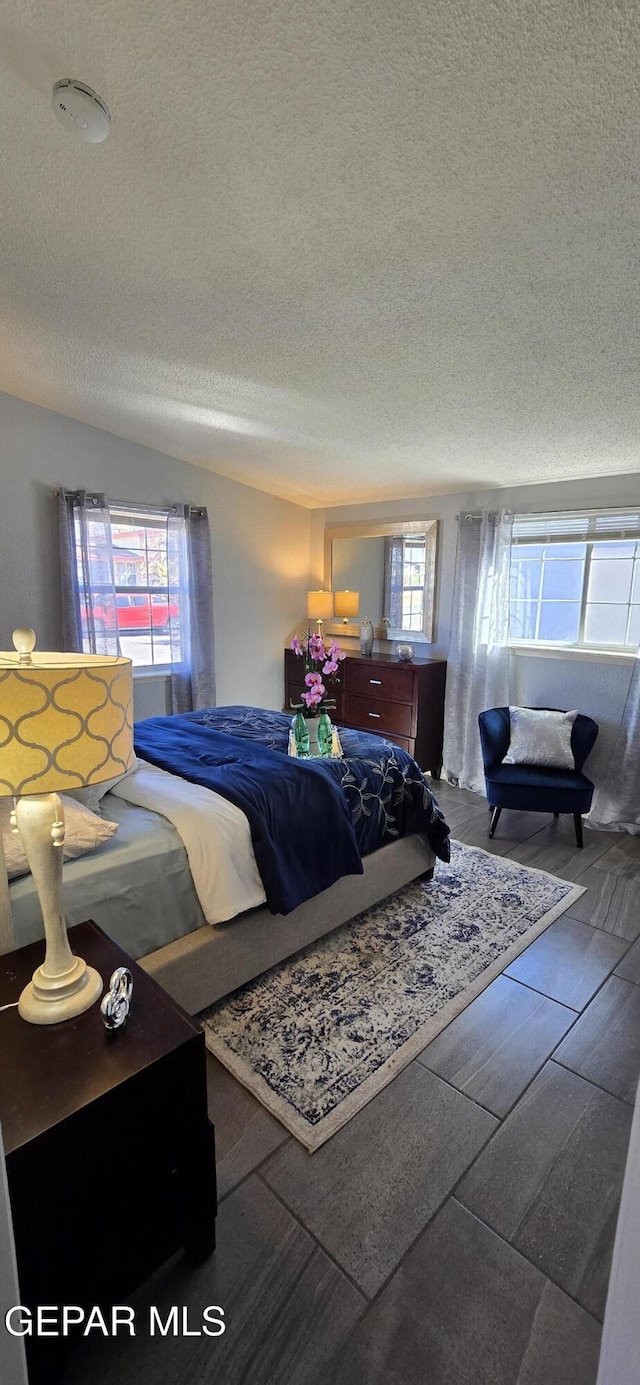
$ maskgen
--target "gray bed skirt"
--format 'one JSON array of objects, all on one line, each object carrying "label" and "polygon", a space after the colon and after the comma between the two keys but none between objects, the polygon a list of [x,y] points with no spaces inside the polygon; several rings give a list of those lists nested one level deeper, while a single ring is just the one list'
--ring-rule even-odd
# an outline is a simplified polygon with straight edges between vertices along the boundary
[{"label": "gray bed skirt", "polygon": [[150,974],[191,1014],[195,1014],[397,890],[424,872],[433,869],[436,858],[423,837],[409,836],[392,843],[365,857],[363,875],[345,876],[321,894],[303,904],[286,916],[274,915],[265,907],[252,910],[227,923],[203,926],[140,959],[140,965]]}]

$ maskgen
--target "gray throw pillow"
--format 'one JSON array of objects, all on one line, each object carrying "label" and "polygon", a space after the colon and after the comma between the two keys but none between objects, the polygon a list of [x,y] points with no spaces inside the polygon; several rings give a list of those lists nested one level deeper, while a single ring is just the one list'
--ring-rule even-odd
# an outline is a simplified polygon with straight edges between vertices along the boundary
[{"label": "gray throw pillow", "polygon": [[92,812],[99,816],[101,815],[101,801],[105,796],[109,792],[124,779],[135,772],[139,763],[135,756],[133,765],[123,774],[101,783],[82,788],[66,790],[66,796],[72,798],[86,807]]},{"label": "gray throw pillow", "polygon": [[576,769],[571,743],[572,726],[578,714],[577,710],[565,712],[517,707],[510,707],[510,743],[508,751],[503,760],[504,764],[526,764],[557,768]]},{"label": "gray throw pillow", "polygon": [[[85,806],[63,794],[61,798],[64,813],[65,833],[63,852],[64,859],[74,859],[98,847],[117,833],[119,825],[94,814]],[[10,829],[11,800],[0,798],[0,830],[2,834],[7,873],[9,879],[29,873],[30,868],[19,833]]]}]

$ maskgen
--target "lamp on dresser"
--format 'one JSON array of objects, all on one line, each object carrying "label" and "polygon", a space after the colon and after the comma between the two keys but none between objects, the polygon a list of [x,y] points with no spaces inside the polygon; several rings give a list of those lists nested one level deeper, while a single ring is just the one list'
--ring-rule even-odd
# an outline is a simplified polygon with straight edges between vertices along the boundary
[{"label": "lamp on dresser", "polygon": [[333,592],[323,590],[307,591],[307,618],[316,622],[318,634],[323,635],[323,621],[332,619],[333,613]]},{"label": "lamp on dresser", "polygon": [[45,1026],[80,1014],[97,1001],[103,989],[101,976],[70,950],[62,907],[62,873],[64,834],[64,812],[58,793],[105,782],[123,774],[133,765],[132,706],[132,669],[130,659],[87,654],[35,653],[36,639],[33,630],[14,630],[14,651],[0,653],[0,796],[13,796],[15,804],[12,820],[20,834],[42,909],[46,948],[44,960],[20,995],[18,1011],[25,1020]]},{"label": "lamp on dresser", "polygon": [[359,614],[359,607],[360,595],[358,591],[346,589],[344,590],[335,592],[334,597],[335,615],[342,620],[343,625],[348,625],[350,618],[355,617]]}]

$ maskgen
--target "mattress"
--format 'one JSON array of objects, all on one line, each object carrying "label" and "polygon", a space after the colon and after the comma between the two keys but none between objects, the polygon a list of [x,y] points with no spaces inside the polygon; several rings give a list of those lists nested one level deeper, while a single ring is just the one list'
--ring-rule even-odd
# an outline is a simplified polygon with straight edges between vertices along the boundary
[{"label": "mattress", "polygon": [[[135,959],[141,957],[202,926],[205,921],[193,883],[185,848],[176,830],[166,818],[153,811],[133,805],[110,793],[103,798],[100,809],[104,817],[119,823],[119,833],[93,853],[65,862],[63,869],[63,897],[65,917],[69,926],[91,918]],[[39,904],[31,874],[10,882],[9,891],[16,946],[20,947],[41,938],[43,933]]]}]

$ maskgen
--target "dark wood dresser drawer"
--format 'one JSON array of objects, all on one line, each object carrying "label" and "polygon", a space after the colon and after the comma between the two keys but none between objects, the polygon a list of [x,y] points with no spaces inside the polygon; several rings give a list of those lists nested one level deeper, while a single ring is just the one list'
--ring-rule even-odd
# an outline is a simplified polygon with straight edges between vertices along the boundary
[{"label": "dark wood dresser drawer", "polygon": [[361,663],[347,661],[345,685],[347,693],[369,698],[379,698],[394,702],[413,703],[413,667],[377,667],[373,664],[365,661]]},{"label": "dark wood dresser drawer", "polygon": [[[371,724],[371,732],[374,734],[379,734],[386,742],[390,742],[400,747],[415,757],[415,739],[401,736],[388,732],[375,732],[373,721]],[[343,725],[349,729],[359,730],[368,729],[361,726],[352,726],[345,720]]]},{"label": "dark wood dresser drawer", "polygon": [[292,679],[287,681],[285,689],[285,706],[287,707],[293,704],[300,703],[302,693],[308,690],[303,680]]},{"label": "dark wood dresser drawer", "polygon": [[286,690],[287,697],[294,701],[298,701],[302,692],[307,690],[303,679],[292,679],[294,678],[288,680]]},{"label": "dark wood dresser drawer", "polygon": [[415,742],[412,738],[402,737],[388,732],[384,734],[384,738],[399,746],[413,756],[415,755]]},{"label": "dark wood dresser drawer", "polygon": [[374,733],[395,733],[400,736],[410,737],[412,727],[412,708],[410,704],[385,700],[378,694],[373,697],[359,697],[347,691],[344,700],[344,714],[347,721],[360,728],[369,730]]}]

